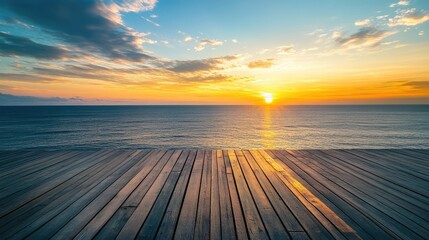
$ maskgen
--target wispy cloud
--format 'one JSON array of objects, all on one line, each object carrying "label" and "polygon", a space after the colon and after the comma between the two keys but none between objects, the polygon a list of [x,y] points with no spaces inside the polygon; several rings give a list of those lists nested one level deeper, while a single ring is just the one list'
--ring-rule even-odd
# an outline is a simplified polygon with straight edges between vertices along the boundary
[{"label": "wispy cloud", "polygon": [[294,45],[283,45],[285,46],[280,46],[276,48],[277,50],[277,54],[280,55],[287,55],[294,52]]},{"label": "wispy cloud", "polygon": [[17,36],[2,32],[0,32],[0,55],[5,56],[20,56],[31,57],[41,59],[58,59],[64,57],[68,55],[68,51],[60,47],[53,46],[37,43],[25,37]]},{"label": "wispy cloud", "polygon": [[52,82],[56,79],[48,76],[37,75],[33,73],[27,73],[29,74],[23,73],[0,73],[0,80],[12,81],[27,82]]},{"label": "wispy cloud", "polygon": [[159,26],[161,25],[147,18],[143,17],[142,16],[143,19],[157,27],[161,27]]},{"label": "wispy cloud", "polygon": [[271,68],[275,63],[276,59],[274,58],[267,58],[269,59],[258,60],[250,62],[249,62],[247,66],[252,69],[257,68]]},{"label": "wispy cloud", "polygon": [[386,38],[396,33],[396,32],[392,31],[388,31],[379,29],[375,27],[366,27],[359,29],[359,31],[347,37],[342,37],[340,33],[336,31],[336,33],[333,37],[337,43],[339,45],[344,48],[354,48],[371,47],[375,47],[380,45],[381,41]]},{"label": "wispy cloud", "polygon": [[387,14],[385,15],[376,16],[376,19],[379,20],[385,19],[389,17],[389,15]]},{"label": "wispy cloud", "polygon": [[422,89],[429,90],[429,81],[407,81],[402,84],[403,86],[407,86],[412,87],[418,89]]},{"label": "wispy cloud", "polygon": [[365,20],[360,20],[355,22],[355,25],[358,26],[367,26],[371,24],[371,20],[369,19],[363,19]]},{"label": "wispy cloud", "polygon": [[30,29],[32,26],[21,21],[15,18],[11,17],[4,17],[4,21],[8,24],[14,24],[22,26],[28,29]]},{"label": "wispy cloud", "polygon": [[194,72],[207,71],[220,70],[225,68],[225,64],[227,64],[231,61],[238,59],[238,56],[232,56],[227,56],[215,58],[211,58],[198,60],[176,61],[170,62],[166,64],[166,69],[176,72]]},{"label": "wispy cloud", "polygon": [[206,39],[202,39],[204,40],[199,41],[197,45],[194,47],[195,51],[201,51],[205,49],[207,45],[208,46],[219,46],[223,45],[223,43],[222,41]]},{"label": "wispy cloud", "polygon": [[391,4],[388,6],[392,8],[398,6],[405,6],[409,5],[409,1],[407,0],[400,0],[399,2]]},{"label": "wispy cloud", "polygon": [[415,7],[411,9],[401,10],[397,11],[397,15],[394,17],[389,19],[389,21],[388,26],[392,27],[399,26],[414,26],[425,22],[429,20],[429,13],[428,13],[424,11],[417,11]]}]

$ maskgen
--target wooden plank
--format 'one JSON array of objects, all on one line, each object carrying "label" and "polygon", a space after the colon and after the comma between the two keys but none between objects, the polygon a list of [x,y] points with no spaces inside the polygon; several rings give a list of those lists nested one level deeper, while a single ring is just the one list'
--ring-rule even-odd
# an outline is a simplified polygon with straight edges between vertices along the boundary
[{"label": "wooden plank", "polygon": [[335,238],[340,238],[357,239],[359,238],[353,228],[352,228],[325,204],[321,201],[300,182],[290,174],[293,170],[288,167],[284,165],[279,164],[266,153],[262,152],[264,154],[264,158],[276,169],[281,172],[284,178],[283,182],[287,185],[307,208],[322,224]]},{"label": "wooden plank", "polygon": [[228,183],[227,180],[225,163],[223,154],[222,150],[217,150],[216,153],[217,157],[218,177],[219,185],[218,183],[219,193],[220,216],[221,224],[221,239],[236,239],[236,235],[235,233],[233,215],[228,187]]},{"label": "wooden plank", "polygon": [[173,192],[179,178],[182,170],[185,164],[188,153],[183,153],[183,151],[179,159],[176,163],[167,180],[164,186],[161,191],[159,196],[147,218],[140,230],[139,234],[137,235],[137,239],[154,239],[156,235],[158,229],[164,215]]},{"label": "wooden plank", "polygon": [[75,166],[80,164],[80,159],[86,155],[85,153],[73,152],[69,152],[59,157],[52,159],[55,161],[43,161],[44,164],[27,173],[19,174],[15,176],[21,180],[17,183],[14,178],[2,180],[2,185],[4,184],[0,191],[0,195],[2,195],[2,200],[6,198],[14,193],[21,191],[35,185],[40,185],[58,177],[62,177],[63,173],[68,171],[67,169]]},{"label": "wooden plank", "polygon": [[[246,158],[251,170],[252,170],[262,188],[272,205],[274,209],[277,213],[284,226],[288,232],[294,231],[304,231],[300,224],[290,210],[285,204],[274,188],[270,181],[268,180],[266,175],[273,175],[274,173],[273,171],[269,171],[265,172],[261,169],[257,163],[258,162],[264,161],[255,151],[253,155],[248,150],[243,151],[245,158]],[[276,187],[280,187],[283,185],[276,185]],[[281,189],[277,189],[278,191]],[[267,168],[264,169],[267,170]]]},{"label": "wooden plank", "polygon": [[198,206],[197,215],[195,227],[195,239],[210,239],[210,220],[211,214],[210,216],[211,208],[211,193],[212,161],[212,155],[210,150],[206,150],[204,156],[203,173],[201,181],[201,185]]},{"label": "wooden plank", "polygon": [[[75,167],[69,171],[64,173],[61,178],[58,178],[50,182],[44,183],[35,187],[29,191],[20,191],[13,194],[11,198],[8,198],[3,201],[0,201],[0,217],[5,216],[19,207],[53,189],[54,189],[69,179],[83,171],[93,165],[97,163],[96,161],[92,161],[87,164],[83,164]],[[82,159],[82,161],[86,161],[101,153],[97,151],[96,153],[90,154]],[[102,153],[106,151],[102,151]]]},{"label": "wooden plank", "polygon": [[199,194],[203,165],[204,151],[198,149],[196,158],[189,181],[185,197],[183,202],[178,221],[174,237],[176,239],[193,239],[195,229],[195,225],[197,210]]},{"label": "wooden plank", "polygon": [[[124,209],[128,212],[132,209],[131,206],[121,206],[130,195],[140,184],[141,186],[143,180],[147,180],[150,172],[154,177],[158,175],[159,171],[155,170],[155,164],[162,167],[163,165],[172,154],[164,154],[164,152],[158,152],[155,156],[151,157],[142,168],[140,172],[135,175],[114,197],[109,203],[105,205],[103,209],[98,212],[84,228],[76,235],[75,239],[89,239],[94,237],[100,230],[112,217],[116,213],[119,208]],[[152,182],[147,183],[149,187]],[[118,221],[122,221],[122,219],[117,219]],[[157,161],[160,157],[161,156],[161,160]]]},{"label": "wooden plank", "polygon": [[[368,154],[367,152],[356,151],[352,153],[350,153],[362,159],[367,165],[371,166],[371,170],[374,174],[378,174],[379,171],[385,179],[389,179],[392,183],[393,182],[422,195],[428,198],[429,196],[429,189],[427,189],[427,181],[419,181],[419,179],[416,179],[414,175],[410,175],[392,167],[395,164],[381,164],[378,162],[373,160],[374,157]],[[409,180],[413,178],[413,181]],[[373,172],[376,171],[377,173]]]},{"label": "wooden plank", "polygon": [[130,158],[129,164],[123,166],[111,175],[108,176],[96,186],[63,211],[63,212],[52,219],[46,224],[30,235],[33,238],[46,238],[55,237],[54,235],[58,234],[57,236],[61,235],[70,230],[74,231],[78,228],[82,227],[81,225],[96,212],[98,212],[100,208],[104,207],[106,201],[110,200],[117,192],[141,170],[143,159],[137,159],[137,161],[131,161],[134,156],[130,155],[131,156],[124,156],[124,160]]},{"label": "wooden plank", "polygon": [[302,232],[290,232],[290,234],[293,240],[308,240],[311,238],[306,234],[308,233]]},{"label": "wooden plank", "polygon": [[389,228],[397,234],[401,234],[401,237],[406,238],[413,238],[420,239],[420,237],[416,234],[381,211],[365,201],[349,192],[340,185],[324,176],[317,173],[317,171],[303,163],[308,161],[306,159],[298,156],[297,161],[294,161],[296,164],[301,165],[303,170],[312,173],[310,174],[321,182],[324,182],[325,186],[326,186],[337,194],[342,196],[347,199],[351,203],[363,211],[368,211],[376,213],[369,216],[376,218],[379,223],[389,223]]},{"label": "wooden plank", "polygon": [[359,152],[360,155],[364,155],[367,160],[393,171],[403,174],[407,176],[413,177],[414,181],[422,181],[425,185],[429,180],[429,176],[428,174],[429,170],[429,166],[424,165],[415,163],[417,162],[415,158],[411,158],[407,156],[403,155],[398,155],[392,152],[384,151],[381,150],[377,151],[361,151],[357,150],[354,152]]},{"label": "wooden plank", "polygon": [[[11,239],[36,238],[75,239],[117,239],[119,231],[126,231],[128,224],[132,234],[121,235],[132,238],[155,239],[189,238],[204,239],[211,238],[252,239],[285,238],[300,239],[359,238],[358,234],[364,239],[424,239],[429,233],[429,172],[428,151],[424,150],[310,150],[276,151],[253,150],[247,151],[210,150],[188,151],[144,151],[123,150],[101,151],[0,151],[0,176],[0,194],[0,207],[5,206],[0,215],[0,238]],[[285,171],[291,176],[285,178]]]},{"label": "wooden plank", "polygon": [[[101,175],[89,182],[84,182],[88,184],[84,187],[71,192],[70,198],[65,201],[61,198],[51,202],[44,207],[36,214],[25,220],[17,233],[13,235],[16,239],[27,237],[27,236],[48,223],[54,218],[65,212],[63,211],[80,200],[79,199],[98,186],[100,186],[107,176],[106,172],[101,172]],[[119,165],[113,164],[117,166],[113,168],[113,173],[120,172],[128,162],[121,157],[128,153],[124,153],[116,154],[119,152],[113,152],[105,157],[112,157],[111,161],[120,161]],[[65,196],[67,197],[67,193]]]},{"label": "wooden plank", "polygon": [[[171,158],[169,157],[167,162],[161,172],[156,179],[151,185],[149,189],[127,222],[118,235],[116,239],[134,239],[139,232],[141,227],[145,221],[149,213],[164,185],[169,175],[181,153],[180,149],[179,151],[175,151],[172,155],[170,153]],[[174,179],[174,173],[173,176]]]},{"label": "wooden plank", "polygon": [[269,200],[254,174],[244,155],[242,151],[236,150],[236,154],[244,176],[246,180],[247,184],[255,202],[270,238],[277,239],[290,239],[290,236],[288,234],[279,217],[275,211]]},{"label": "wooden plank", "polygon": [[[331,179],[334,179],[336,183],[340,184],[350,192],[359,197],[398,221],[404,223],[411,228],[416,229],[415,231],[425,235],[429,234],[428,230],[423,226],[428,225],[425,219],[419,217],[406,209],[399,206],[387,199],[378,195],[377,192],[370,192],[373,186],[369,185],[357,178],[354,178],[352,174],[342,174],[335,165],[328,165],[328,168],[324,164],[325,161],[318,161],[318,164],[309,163],[316,171]],[[318,155],[311,155],[312,158],[318,158],[323,160],[322,156]],[[310,154],[307,150],[304,154]]]},{"label": "wooden plank", "polygon": [[[348,163],[350,167],[354,167],[363,170],[362,174],[369,178],[373,179],[379,182],[385,186],[395,190],[400,193],[404,196],[410,196],[409,201],[418,206],[426,209],[429,203],[429,198],[423,195],[408,188],[404,181],[399,181],[395,179],[393,175],[384,172],[383,168],[373,164],[366,162],[363,158],[351,153],[343,151],[326,151],[330,154],[341,155],[341,160]],[[391,175],[391,177],[388,176]]]},{"label": "wooden plank", "polygon": [[156,238],[159,239],[173,239],[175,231],[175,227],[171,226],[176,226],[187,187],[195,160],[196,155],[196,151],[191,151],[188,157],[175,188],[172,196],[158,230]]},{"label": "wooden plank", "polygon": [[212,150],[211,152],[212,160],[211,165],[212,163],[211,182],[211,209],[210,214],[211,212],[210,219],[210,238],[213,239],[220,239],[221,237],[221,233],[220,206],[219,185],[218,176],[219,170],[218,172],[217,155],[216,150]]},{"label": "wooden plank", "polygon": [[[231,200],[231,204],[233,212],[234,217],[235,229],[236,235],[238,240],[247,239],[248,239],[248,237],[245,220],[243,214],[244,214],[241,207],[240,200],[238,195],[237,188],[235,183],[233,174],[229,157],[228,152],[229,151],[224,150],[224,159],[227,167],[226,168],[227,174],[228,187]],[[230,171],[228,171],[228,168],[230,168]]]},{"label": "wooden plank", "polygon": [[249,239],[270,239],[258,211],[249,189],[237,158],[236,153],[232,150],[228,150],[228,154],[236,185],[246,224]]},{"label": "wooden plank", "polygon": [[123,159],[115,158],[117,152],[112,152],[108,155],[104,155],[103,159],[109,158],[108,164],[104,161],[99,162],[96,164],[70,179],[54,191],[50,191],[35,199],[16,210],[7,217],[0,219],[0,234],[2,234],[3,229],[9,233],[15,233],[10,229],[15,229],[18,231],[23,228],[31,229],[27,225],[33,223],[32,227],[35,228],[34,223],[38,222],[43,225],[42,219],[50,219],[49,216],[53,217],[75,201],[82,195],[102,180],[104,176],[112,171],[122,164],[124,163]]},{"label": "wooden plank", "polygon": [[[54,235],[54,238],[62,239],[68,236],[75,236],[82,230],[82,235],[77,236],[84,239],[88,239],[95,235],[104,223],[113,215],[136,185],[140,179],[138,175],[144,172],[150,171],[151,168],[146,166],[153,164],[153,162],[160,163],[155,166],[162,165],[162,166],[167,162],[173,151],[160,151],[159,154],[145,162],[145,164],[139,167],[134,167],[122,175],[118,180],[113,183],[96,198],[92,200],[89,204],[74,217]],[[89,228],[83,228],[93,219],[94,219],[88,227]],[[132,181],[132,186],[128,185]]]},{"label": "wooden plank", "polygon": [[359,233],[365,239],[388,239],[395,238],[395,234],[388,229],[382,226],[377,225],[373,218],[361,212],[347,201],[343,196],[337,195],[324,185],[324,182],[319,182],[308,173],[295,164],[295,160],[293,156],[284,156],[281,151],[275,150],[277,151],[265,151],[271,158],[275,159],[275,162],[282,166],[286,166],[293,170],[292,174],[294,178],[299,180],[307,188],[320,199],[322,199],[331,209],[335,209],[335,212],[340,215],[342,219],[348,220],[347,223],[352,224],[354,230],[360,230]]},{"label": "wooden plank", "polygon": [[0,168],[0,180],[11,176],[12,177],[24,170],[32,169],[34,165],[42,163],[48,159],[55,158],[56,156],[60,156],[67,153],[63,151],[53,152],[40,151],[33,154],[27,154],[23,156],[16,154],[19,156],[15,156],[7,162],[3,164]]},{"label": "wooden plank", "polygon": [[[122,229],[136,208],[136,206],[124,206],[124,203],[108,221],[104,224],[102,228],[97,234],[95,237],[97,239],[111,239],[116,238],[116,237]],[[178,168],[175,167],[180,164],[184,161],[186,161],[188,154],[189,156],[189,151],[185,150],[186,151],[182,151],[182,153],[179,158],[173,170]],[[171,171],[174,172],[178,172],[176,171]]]},{"label": "wooden plank", "polygon": [[[273,185],[285,204],[290,208],[294,215],[288,217],[297,218],[302,226],[302,228],[298,227],[294,227],[292,232],[303,232],[303,227],[308,234],[315,239],[327,239],[332,237],[330,234],[323,226],[300,201],[287,186],[282,180],[281,174],[282,170],[280,168],[274,169],[268,162],[266,153],[262,151],[251,151],[252,156],[255,158],[256,162],[260,167]],[[257,169],[259,168],[255,165],[251,167]],[[277,205],[282,206],[282,203],[277,203]]]},{"label": "wooden plank", "polygon": [[[396,211],[407,217],[412,217],[409,219],[417,219],[417,221],[425,221],[424,225],[429,225],[429,222],[425,220],[429,218],[429,205],[426,207],[422,207],[412,204],[416,202],[414,198],[411,198],[407,195],[398,192],[377,181],[375,181],[371,178],[364,175],[365,173],[351,165],[345,165],[344,162],[345,162],[341,156],[331,154],[327,154],[325,150],[324,152],[318,151],[305,151],[315,157],[321,159],[319,166],[324,167],[330,172],[337,172],[336,176],[341,177],[345,182],[359,188],[370,197],[374,198],[386,205],[392,208],[392,211]],[[327,164],[333,164],[331,166]]]}]

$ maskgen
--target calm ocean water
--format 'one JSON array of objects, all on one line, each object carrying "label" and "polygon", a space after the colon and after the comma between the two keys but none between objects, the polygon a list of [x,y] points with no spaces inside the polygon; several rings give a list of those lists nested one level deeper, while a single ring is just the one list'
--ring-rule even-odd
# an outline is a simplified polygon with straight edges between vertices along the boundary
[{"label": "calm ocean water", "polygon": [[335,148],[429,148],[429,105],[411,106],[286,106],[282,107],[266,106],[54,106],[32,107],[0,107],[0,150],[25,149],[80,149],[125,148],[252,148],[322,149]]}]

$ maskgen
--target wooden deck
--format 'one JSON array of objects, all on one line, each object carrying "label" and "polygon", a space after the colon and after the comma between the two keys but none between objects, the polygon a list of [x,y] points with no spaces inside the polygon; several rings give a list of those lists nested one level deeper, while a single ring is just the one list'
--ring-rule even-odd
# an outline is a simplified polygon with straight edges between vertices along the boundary
[{"label": "wooden deck", "polygon": [[93,239],[174,239],[400,239],[429,239],[429,150],[327,150],[283,151],[253,150],[249,151],[217,150],[104,150],[94,151],[0,151],[0,239]]}]

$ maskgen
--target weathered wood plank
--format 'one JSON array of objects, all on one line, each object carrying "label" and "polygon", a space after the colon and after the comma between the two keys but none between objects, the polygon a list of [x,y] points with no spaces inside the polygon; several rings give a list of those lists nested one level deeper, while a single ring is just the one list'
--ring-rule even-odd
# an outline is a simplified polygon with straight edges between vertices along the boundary
[{"label": "weathered wood plank", "polygon": [[30,235],[31,238],[43,238],[56,237],[53,235],[61,236],[69,231],[78,232],[86,222],[89,219],[105,205],[105,202],[110,200],[122,186],[126,184],[140,169],[139,165],[142,163],[142,159],[137,159],[137,161],[132,161],[136,153],[127,153],[127,155],[122,156],[123,160],[129,159],[128,164],[122,166],[119,170],[115,171],[112,175],[106,176],[106,178],[96,186],[68,207],[60,214],[53,218],[46,224]]},{"label": "weathered wood plank", "polygon": [[[94,237],[107,222],[108,222],[121,206],[124,202],[137,187],[138,185],[142,184],[143,179],[147,179],[149,172],[155,172],[153,175],[157,176],[158,172],[148,164],[153,164],[155,163],[162,164],[162,162],[166,162],[168,160],[162,161],[162,159],[157,162],[158,157],[153,157],[149,159],[149,160],[139,173],[132,178],[115,196],[93,219],[83,228],[75,238],[80,239],[90,239]],[[129,210],[131,206],[122,206],[121,209],[125,209]],[[164,154],[162,158],[168,159],[170,155]]]},{"label": "weathered wood plank", "polygon": [[[104,177],[125,163],[124,159],[114,157],[119,155],[112,152],[111,154],[102,156],[105,161],[98,162],[98,163],[70,179],[59,187],[54,191],[50,191],[35,199],[16,210],[7,217],[0,219],[0,235],[3,230],[14,235],[15,231],[21,231],[21,234],[30,229],[36,228],[56,215],[75,201],[81,196],[104,179]],[[39,223],[39,225],[35,225],[35,223]],[[147,154],[145,152],[141,154]],[[26,230],[22,230],[24,227]]]},{"label": "weathered wood plank", "polygon": [[228,187],[226,172],[226,168],[223,153],[220,149],[216,151],[217,159],[218,173],[219,201],[220,209],[221,231],[221,239],[236,239],[233,216],[230,197]]},{"label": "weathered wood plank", "polygon": [[306,164],[308,159],[295,155],[297,161],[293,161],[298,165],[300,165],[303,170],[310,173],[310,174],[321,182],[324,182],[325,186],[326,186],[338,195],[341,195],[353,204],[362,211],[368,211],[372,212],[371,216],[375,218],[380,223],[389,223],[389,228],[397,234],[400,234],[402,238],[406,238],[407,239],[411,238],[420,239],[420,236],[415,233],[407,228],[403,225],[390,217],[375,207],[355,195],[354,195],[341,186],[341,184],[334,181],[330,179],[325,176],[320,174],[314,169]]},{"label": "weathered wood plank", "polygon": [[248,239],[248,237],[245,220],[243,214],[244,214],[241,205],[237,190],[237,187],[235,183],[229,156],[228,151],[225,150],[223,151],[224,155],[224,159],[227,167],[227,177],[228,185],[233,213],[234,216],[235,230],[236,235],[238,240],[244,239]]},{"label": "weathered wood plank", "polygon": [[212,155],[210,150],[206,150],[204,155],[203,172],[201,183],[200,193],[198,205],[197,216],[195,228],[195,239],[210,239],[210,227],[211,197],[211,193],[212,161]]},{"label": "weathered wood plank", "polygon": [[424,239],[429,233],[429,151],[404,149],[382,150],[358,150],[277,150],[273,151],[257,150],[163,150],[142,151],[136,150],[79,151],[0,151],[0,239],[38,238],[69,239],[112,239],[116,238],[159,239],[268,239],[273,238],[314,239]]},{"label": "weathered wood plank", "polygon": [[237,189],[243,211],[249,238],[252,239],[269,239],[268,233],[260,216],[257,208],[251,194],[240,166],[238,158],[235,152],[229,149],[228,153]]},{"label": "weathered wood plank", "polygon": [[203,167],[204,155],[204,151],[198,149],[195,161],[189,181],[186,193],[182,206],[177,224],[176,231],[174,237],[176,239],[193,239],[194,235],[197,210],[199,194],[201,180]]},{"label": "weathered wood plank", "polygon": [[117,239],[132,239],[136,237],[139,232],[141,227],[145,221],[150,211],[169,176],[171,171],[180,155],[182,151],[175,151],[174,153],[166,155],[168,160],[159,174],[154,182],[149,184],[144,184],[150,186],[150,187],[125,225],[117,237]]},{"label": "weathered wood plank", "polygon": [[197,152],[194,150],[189,153],[187,160],[179,178],[172,196],[160,226],[158,230],[156,238],[159,239],[173,239],[174,235],[179,216],[189,180],[191,175]]}]

